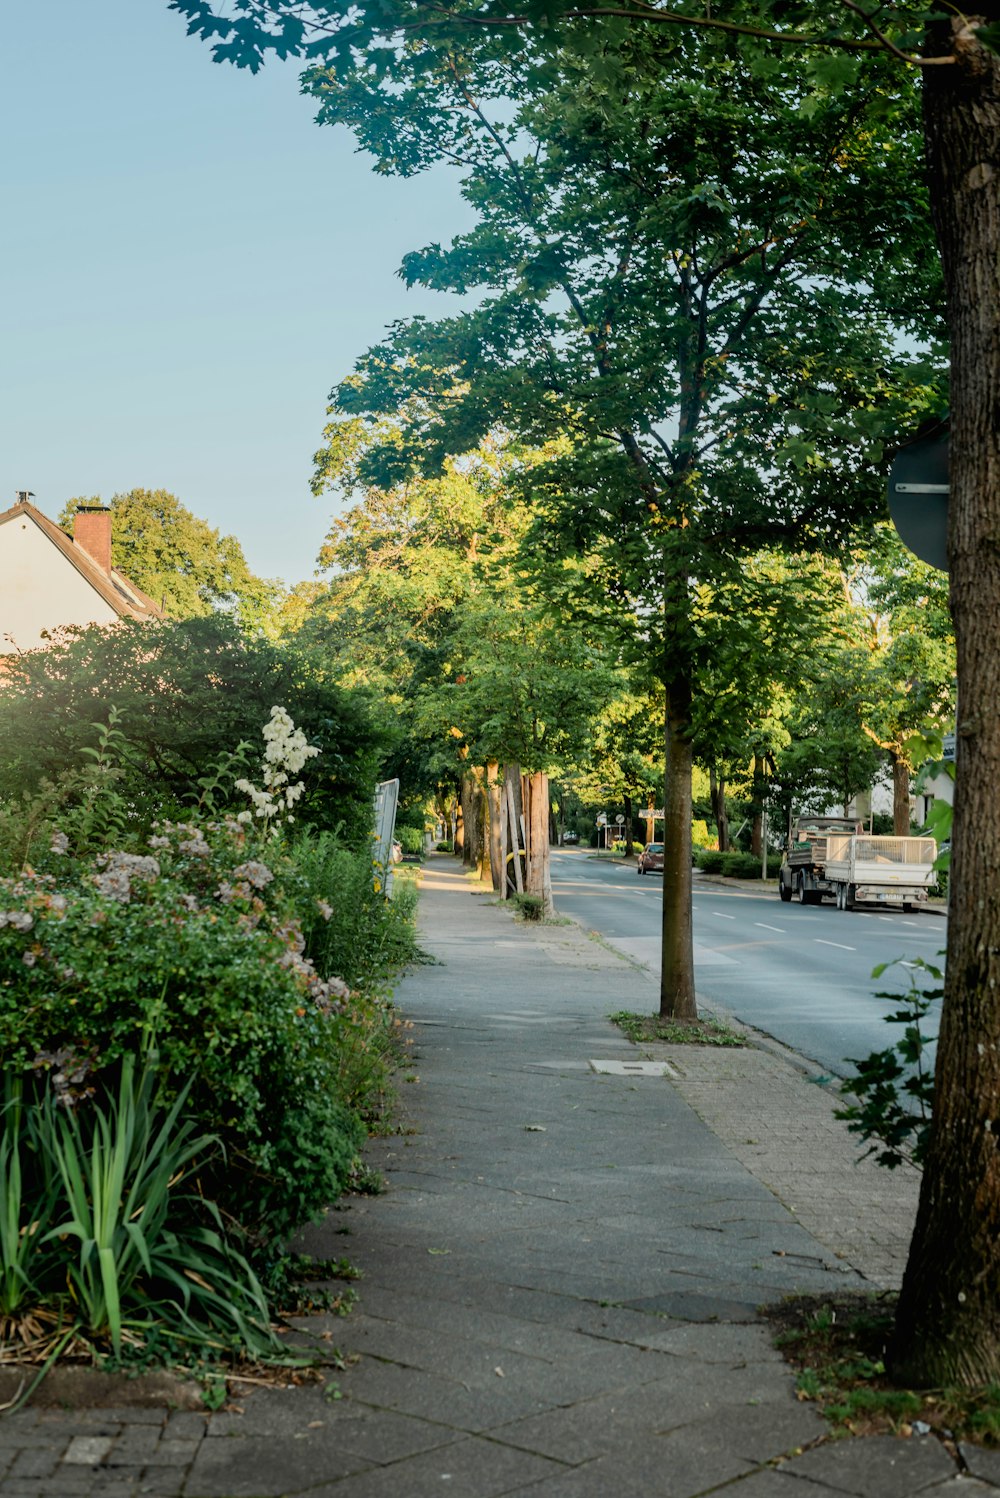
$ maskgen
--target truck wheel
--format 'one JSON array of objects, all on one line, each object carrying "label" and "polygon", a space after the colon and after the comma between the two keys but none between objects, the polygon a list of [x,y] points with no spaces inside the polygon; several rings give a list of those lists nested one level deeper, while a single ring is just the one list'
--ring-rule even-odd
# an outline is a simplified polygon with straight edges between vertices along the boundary
[{"label": "truck wheel", "polygon": [[809,896],[805,888],[804,876],[800,876],[797,884],[796,891],[798,901],[802,906],[811,903]]},{"label": "truck wheel", "polygon": [[849,911],[854,910],[855,906],[856,886],[852,885],[847,885],[845,892],[845,900],[844,909]]},{"label": "truck wheel", "polygon": [[846,891],[845,887],[842,883],[838,883],[836,890],[836,908],[840,911],[846,910]]},{"label": "truck wheel", "polygon": [[787,903],[791,901],[792,895],[792,891],[791,887],[786,885],[779,875],[779,895],[782,902]]}]

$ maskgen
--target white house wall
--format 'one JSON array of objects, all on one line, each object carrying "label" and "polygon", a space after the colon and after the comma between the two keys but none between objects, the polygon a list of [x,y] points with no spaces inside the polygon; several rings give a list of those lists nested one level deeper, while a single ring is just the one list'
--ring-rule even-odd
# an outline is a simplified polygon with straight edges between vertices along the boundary
[{"label": "white house wall", "polygon": [[0,526],[0,655],[35,649],[43,643],[42,632],[65,626],[113,623],[118,616],[29,516],[21,516]]}]

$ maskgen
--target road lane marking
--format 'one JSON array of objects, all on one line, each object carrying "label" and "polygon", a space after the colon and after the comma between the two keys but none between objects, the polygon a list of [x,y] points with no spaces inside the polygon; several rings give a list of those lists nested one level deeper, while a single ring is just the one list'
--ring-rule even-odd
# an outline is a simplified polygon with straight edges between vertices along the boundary
[{"label": "road lane marking", "polygon": [[720,918],[733,920],[737,917],[716,911],[711,912]]},{"label": "road lane marking", "polygon": [[844,950],[853,951],[857,950],[855,947],[840,943],[827,941],[823,939],[816,938],[814,939],[817,943],[839,948]]},{"label": "road lane marking", "polygon": [[767,924],[758,922],[754,924],[761,929],[765,929],[782,934],[786,934],[786,928],[777,928]]}]

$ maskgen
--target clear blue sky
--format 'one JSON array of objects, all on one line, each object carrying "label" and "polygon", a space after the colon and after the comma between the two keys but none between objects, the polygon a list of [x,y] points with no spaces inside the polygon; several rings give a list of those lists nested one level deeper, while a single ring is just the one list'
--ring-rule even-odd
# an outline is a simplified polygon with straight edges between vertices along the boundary
[{"label": "clear blue sky", "polygon": [[269,64],[258,77],[216,64],[162,0],[0,0],[0,134],[1,140],[0,286],[4,309],[0,354],[0,510],[24,487],[53,519],[71,495],[110,495],[132,487],[167,488],[193,512],[239,538],[254,571],[294,582],[310,576],[335,502],[310,495],[311,457],[320,442],[330,388],[395,317],[448,311],[447,299],[405,289],[395,274],[405,251],[453,235],[470,221],[451,173],[405,181],[377,178],[347,133],[314,124],[312,103],[298,95],[297,68]]}]

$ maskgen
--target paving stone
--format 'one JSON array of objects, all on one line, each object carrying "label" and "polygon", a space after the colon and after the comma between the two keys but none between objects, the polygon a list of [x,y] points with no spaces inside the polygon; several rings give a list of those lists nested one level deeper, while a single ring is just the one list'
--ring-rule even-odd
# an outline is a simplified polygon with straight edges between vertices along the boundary
[{"label": "paving stone", "polygon": [[202,1442],[182,1489],[185,1498],[278,1498],[315,1488],[320,1483],[344,1478],[369,1466],[365,1460],[343,1449],[335,1433],[319,1430],[303,1432],[300,1439],[277,1441],[269,1434],[248,1434]]},{"label": "paving stone", "polygon": [[164,1438],[171,1440],[200,1440],[205,1436],[208,1424],[207,1412],[200,1414],[192,1412],[180,1411],[171,1413],[164,1428]]},{"label": "paving stone", "polygon": [[960,1448],[962,1457],[971,1475],[1000,1487],[1000,1451],[964,1443]]},{"label": "paving stone", "polygon": [[10,1466],[8,1480],[13,1479],[49,1478],[55,1470],[61,1457],[63,1442],[59,1442],[57,1448],[38,1448],[23,1450],[17,1453]]},{"label": "paving stone", "polygon": [[997,1493],[998,1489],[997,1485],[963,1474],[956,1475],[921,1491],[925,1495],[931,1495],[931,1498],[986,1498]]},{"label": "paving stone", "polygon": [[515,1487],[537,1482],[558,1469],[558,1464],[526,1453],[495,1448],[490,1442],[471,1437],[456,1442],[440,1451],[411,1458],[402,1467],[394,1465],[365,1472],[338,1484],[309,1489],[308,1498],[403,1498],[442,1498],[491,1498],[508,1493]]},{"label": "paving stone", "polygon": [[72,1438],[62,1459],[64,1464],[77,1464],[87,1466],[95,1466],[103,1461],[113,1446],[115,1437],[111,1435],[77,1435]]},{"label": "paving stone", "polygon": [[112,1467],[122,1467],[143,1466],[155,1460],[161,1441],[160,1426],[139,1426],[127,1429],[117,1439],[104,1460],[105,1465]]},{"label": "paving stone", "polygon": [[791,1474],[826,1483],[842,1492],[859,1495],[863,1498],[908,1498],[935,1482],[955,1474],[955,1464],[940,1443],[932,1436],[902,1440],[885,1435],[830,1443],[810,1450],[788,1462],[783,1470]]}]

